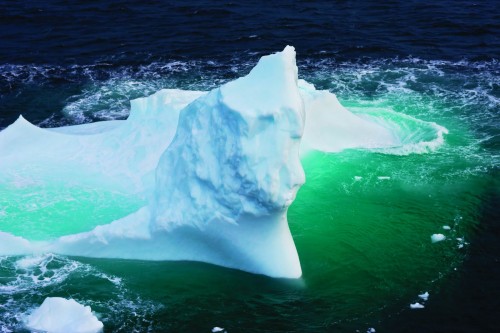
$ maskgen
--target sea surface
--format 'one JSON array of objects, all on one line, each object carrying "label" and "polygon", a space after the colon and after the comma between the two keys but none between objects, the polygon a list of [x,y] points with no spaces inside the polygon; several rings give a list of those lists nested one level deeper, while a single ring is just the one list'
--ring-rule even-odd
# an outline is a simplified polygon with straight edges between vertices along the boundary
[{"label": "sea surface", "polygon": [[[299,77],[336,94],[342,104],[355,113],[382,115],[388,120],[395,113],[438,124],[449,131],[435,150],[417,149],[398,154],[351,149],[336,154],[311,153],[302,160],[307,180],[288,212],[288,219],[302,264],[303,278],[295,280],[277,279],[195,262],[158,262],[68,257],[52,254],[25,256],[0,256],[0,332],[23,332],[23,318],[49,296],[72,298],[92,308],[105,326],[104,332],[210,332],[216,325],[230,332],[400,332],[497,332],[500,325],[500,23],[499,1],[234,1],[13,1],[0,1],[0,129],[6,128],[21,115],[38,126],[51,127],[127,118],[131,99],[149,95],[162,88],[208,90],[248,73],[261,56],[282,50],[287,44],[296,47]],[[135,208],[134,203],[96,191],[60,206],[42,205],[46,196],[33,195],[29,188],[12,192],[0,183],[0,230],[35,239],[40,231],[22,227],[35,221],[58,221],[57,234],[77,232],[91,220],[102,219],[104,223]],[[412,135],[413,126],[396,117],[393,126]],[[432,234],[443,234],[447,239],[436,243],[431,242]],[[426,141],[428,133],[417,132],[418,141]],[[426,306],[422,309],[409,308],[415,301]],[[427,302],[417,295],[429,292]]]}]

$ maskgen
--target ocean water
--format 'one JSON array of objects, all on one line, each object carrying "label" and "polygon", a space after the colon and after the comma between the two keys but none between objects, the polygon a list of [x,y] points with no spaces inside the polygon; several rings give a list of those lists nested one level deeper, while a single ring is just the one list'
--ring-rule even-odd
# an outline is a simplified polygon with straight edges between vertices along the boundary
[{"label": "ocean water", "polygon": [[[303,268],[303,277],[297,280],[275,279],[195,262],[157,262],[71,257],[49,254],[26,256],[0,256],[0,332],[23,332],[22,318],[49,296],[70,297],[93,308],[108,332],[210,332],[216,325],[230,332],[367,332],[371,327],[380,332],[496,332],[500,307],[500,209],[500,10],[496,1],[438,1],[309,1],[237,2],[89,1],[51,1],[37,2],[0,1],[0,130],[12,123],[20,115],[43,128],[115,119],[127,119],[130,99],[146,96],[162,88],[207,90],[246,74],[262,55],[282,50],[288,44],[296,46],[299,77],[336,94],[343,105],[355,113],[391,121],[395,129],[406,134],[409,145],[401,151],[348,150],[335,154],[311,153],[302,160],[307,179],[287,215]],[[111,221],[140,207],[140,200],[97,189],[83,189],[70,200],[53,200],[66,197],[59,187],[40,190],[35,185],[10,188],[0,183],[0,229],[35,240],[88,230],[101,221]],[[442,141],[435,139],[435,129],[413,119],[447,128]],[[446,240],[432,244],[432,234],[445,234]],[[410,303],[424,303],[425,309],[411,310]],[[430,292],[426,302],[417,295]],[[431,141],[435,147],[422,144]]]}]

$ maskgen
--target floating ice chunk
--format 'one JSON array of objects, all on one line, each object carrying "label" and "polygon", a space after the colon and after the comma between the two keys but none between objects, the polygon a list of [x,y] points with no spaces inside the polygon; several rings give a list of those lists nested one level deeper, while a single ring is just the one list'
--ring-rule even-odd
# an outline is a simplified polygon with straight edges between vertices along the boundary
[{"label": "floating ice chunk", "polygon": [[26,319],[25,324],[27,328],[38,332],[57,333],[65,333],[69,332],[78,333],[94,333],[101,332],[104,324],[93,315],[89,306],[84,306],[72,299],[66,299],[58,297],[49,297],[44,300],[41,306],[32,312]]},{"label": "floating ice chunk", "polygon": [[427,301],[429,296],[429,294],[430,293],[426,292],[425,293],[418,295],[418,297],[425,301]]},{"label": "floating ice chunk", "polygon": [[442,228],[445,230],[451,230],[451,227],[447,225],[444,225]]},{"label": "floating ice chunk", "polygon": [[375,328],[369,328],[367,331],[367,333],[375,333],[376,332]]},{"label": "floating ice chunk", "polygon": [[359,176],[354,176],[354,180],[357,181],[363,180],[361,179],[364,177]]},{"label": "floating ice chunk", "polygon": [[442,241],[446,239],[446,238],[447,237],[442,234],[434,234],[431,236],[431,240],[433,244],[434,243]]},{"label": "floating ice chunk", "polygon": [[214,333],[219,332],[223,332],[224,330],[224,328],[218,327],[214,327],[213,329],[212,327],[212,332]]},{"label": "floating ice chunk", "polygon": [[467,244],[464,239],[465,238],[457,238],[455,239],[459,242],[458,243],[457,247],[460,249],[461,249]]},{"label": "floating ice chunk", "polygon": [[389,180],[392,178],[388,176],[378,176],[377,178],[380,180]]},{"label": "floating ice chunk", "polygon": [[410,308],[413,309],[420,309],[424,308],[424,305],[421,304],[417,302],[416,303],[410,304]]}]

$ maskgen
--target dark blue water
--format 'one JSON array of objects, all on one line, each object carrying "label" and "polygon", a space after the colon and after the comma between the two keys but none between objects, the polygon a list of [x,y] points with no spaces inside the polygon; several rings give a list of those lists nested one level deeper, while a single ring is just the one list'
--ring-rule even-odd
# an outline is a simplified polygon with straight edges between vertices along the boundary
[{"label": "dark blue water", "polygon": [[[21,114],[35,124],[48,127],[127,117],[130,99],[148,95],[162,88],[209,89],[245,74],[262,55],[282,50],[287,44],[295,46],[300,75],[320,88],[337,93],[341,100],[372,100],[396,93],[410,96],[409,100],[440,104],[426,114],[421,115],[423,119],[448,118],[458,119],[469,126],[485,155],[493,156],[486,171],[493,179],[499,179],[498,157],[500,150],[500,7],[499,1],[246,1],[242,2],[210,1],[13,1],[0,1],[0,130],[9,125]],[[476,213],[481,224],[473,233],[465,260],[458,273],[422,312],[386,313],[376,320],[377,332],[493,332],[500,326],[500,229],[500,193],[497,182],[485,189],[481,210]],[[183,310],[177,308],[175,322],[203,320],[203,316],[182,316]],[[259,329],[270,332],[290,330],[288,325],[274,326],[266,321]],[[194,307],[210,306],[204,302],[191,301]],[[346,331],[364,328],[353,323]],[[307,324],[293,325],[307,331]],[[199,328],[196,323],[182,327]],[[235,311],[234,317],[246,315]]]},{"label": "dark blue water", "polygon": [[246,52],[265,54],[281,48],[286,44],[294,45],[302,54],[324,58],[324,53],[342,60],[364,57],[378,58],[410,55],[430,59],[462,59],[483,60],[496,58],[500,50],[498,35],[500,17],[498,13],[498,4],[494,1],[289,1],[278,0],[266,2],[258,1],[231,2],[194,0],[189,2],[171,1],[34,1],[3,1],[0,15],[2,48],[0,56],[4,62],[45,64],[64,63],[90,64],[108,59],[121,64],[145,63],[152,60],[176,58],[183,59],[223,59]]}]

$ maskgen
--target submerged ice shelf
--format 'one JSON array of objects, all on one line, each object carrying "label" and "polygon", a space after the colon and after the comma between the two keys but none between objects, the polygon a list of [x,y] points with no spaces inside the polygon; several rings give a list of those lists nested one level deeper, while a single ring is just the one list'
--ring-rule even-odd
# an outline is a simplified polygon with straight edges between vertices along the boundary
[{"label": "submerged ice shelf", "polygon": [[[137,211],[112,221],[100,223],[90,231],[66,233],[62,236],[33,239],[28,232],[14,233],[0,220],[0,254],[20,254],[49,251],[69,255],[156,260],[196,260],[271,276],[295,278],[301,276],[300,261],[287,223],[287,212],[305,178],[299,157],[313,150],[336,152],[346,149],[368,149],[383,153],[404,154],[435,149],[443,140],[444,128],[409,117],[392,113],[386,118],[371,114],[352,113],[343,107],[331,92],[315,90],[314,86],[298,78],[294,49],[287,46],[283,52],[263,57],[249,74],[209,92],[162,90],[148,97],[131,101],[131,112],[127,121],[112,121],[50,129],[40,129],[21,117],[12,125],[0,133],[0,184],[16,189],[49,184],[62,188],[103,188],[140,197],[143,202]],[[416,128],[419,135],[403,132],[407,128]],[[397,116],[404,126],[397,128]]]}]

